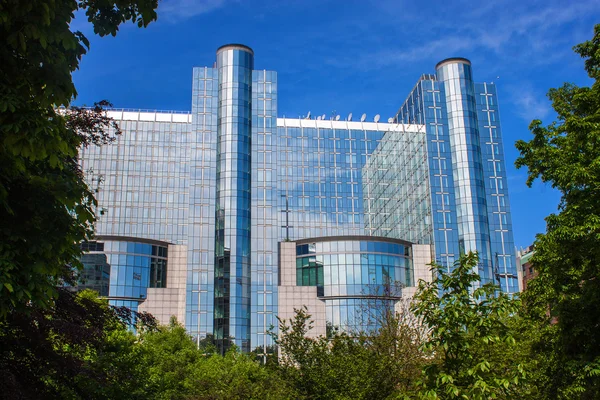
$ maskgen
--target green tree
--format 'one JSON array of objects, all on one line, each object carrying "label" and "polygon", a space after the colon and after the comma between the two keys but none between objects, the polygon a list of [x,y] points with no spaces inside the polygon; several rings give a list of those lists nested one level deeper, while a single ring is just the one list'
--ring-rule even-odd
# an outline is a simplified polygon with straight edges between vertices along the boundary
[{"label": "green tree", "polygon": [[[99,300],[94,292],[88,291],[75,294],[60,288],[58,294],[51,307],[43,308],[33,303],[29,303],[27,312],[11,312],[0,323],[0,388],[3,398],[34,399],[77,399],[138,398],[140,382],[144,376],[139,368],[141,358],[135,350],[136,338],[128,327],[134,317],[128,310],[110,307],[105,300]],[[137,319],[149,324],[138,327],[142,331],[155,325],[154,319],[147,314],[139,314]]]},{"label": "green tree", "polygon": [[168,326],[162,326],[157,330],[144,333],[140,336],[140,350],[144,356],[142,362],[145,373],[147,385],[145,393],[149,398],[158,399],[173,399],[184,398],[190,394],[185,381],[198,361],[203,357],[203,353],[198,349],[196,344],[173,316]]},{"label": "green tree", "polygon": [[280,377],[277,371],[263,366],[251,355],[240,353],[234,346],[223,356],[217,354],[201,358],[189,368],[185,383],[187,391],[186,399],[226,399],[230,400],[261,399],[294,399],[299,398],[291,385]]},{"label": "green tree", "polygon": [[82,9],[98,35],[115,35],[121,23],[128,21],[144,26],[156,19],[157,0],[0,0],[0,118],[0,316],[6,316],[11,309],[28,310],[29,302],[49,306],[57,293],[55,288],[60,279],[69,275],[70,268],[78,265],[79,248],[78,243],[90,237],[94,220],[94,198],[85,183],[77,162],[78,147],[86,144],[85,137],[78,132],[79,124],[69,124],[69,113],[60,112],[59,107],[68,105],[77,94],[71,77],[89,46],[87,38],[80,31],[72,32],[70,27],[75,11]]},{"label": "green tree", "polygon": [[382,313],[383,318],[377,322],[378,329],[372,334],[363,333],[362,337],[371,351],[375,353],[380,365],[389,374],[387,379],[391,379],[397,395],[409,394],[414,391],[416,382],[421,375],[421,371],[428,358],[421,348],[427,337],[427,331],[410,309],[413,304],[413,300],[401,299],[393,312]]},{"label": "green tree", "polygon": [[328,336],[312,338],[307,335],[312,328],[313,323],[305,308],[297,309],[294,317],[288,321],[280,321],[279,334],[276,338],[280,353],[280,370],[284,379],[292,384],[303,398],[312,399],[385,399],[395,395],[406,394],[412,387],[412,382],[418,377],[422,361],[418,347],[419,339],[413,329],[419,329],[409,325],[401,314],[392,315],[379,329],[368,334],[364,332],[352,336],[331,328]]},{"label": "green tree", "polygon": [[520,140],[515,144],[521,154],[515,166],[528,168],[528,186],[537,179],[549,183],[560,192],[561,198],[557,213],[546,217],[547,232],[536,236],[534,256],[531,260],[539,276],[528,285],[524,299],[529,315],[543,333],[537,346],[545,351],[545,358],[553,361],[545,363],[545,377],[538,386],[546,398],[583,399],[600,398],[600,146],[600,25],[596,25],[593,39],[573,47],[584,60],[585,69],[593,82],[591,87],[580,87],[571,83],[549,90],[548,95],[558,119],[545,127],[540,120],[533,120],[529,127],[534,137],[528,142]]},{"label": "green tree", "polygon": [[[133,344],[118,337],[110,339],[121,347],[112,353],[107,354],[102,371],[112,366],[114,372],[111,377],[122,382],[119,386],[111,387],[112,392],[102,389],[108,398],[180,399],[271,399],[294,398],[294,392],[290,385],[283,381],[276,370],[264,367],[251,356],[239,353],[235,346],[224,356],[217,354],[215,344],[208,340],[198,345],[179,323],[173,317],[168,326],[162,326],[157,329],[138,330],[137,340]],[[129,389],[125,397],[119,395],[117,390]]]},{"label": "green tree", "polygon": [[[381,285],[369,285],[364,292],[367,296],[362,302],[356,317],[361,326],[370,326],[371,330],[352,333],[351,336],[361,338],[369,349],[376,354],[380,364],[395,388],[398,395],[412,393],[414,385],[426,360],[425,354],[420,351],[428,332],[411,310],[414,303],[412,298],[402,298],[403,285],[398,282],[393,283],[388,282]],[[401,298],[393,302],[389,300],[390,297]]]},{"label": "green tree", "polygon": [[510,399],[520,398],[523,394],[525,372],[522,365],[515,362],[511,356],[518,347],[510,321],[519,309],[519,301],[499,292],[499,288],[491,284],[479,285],[480,278],[476,271],[478,260],[477,254],[470,253],[461,257],[456,263],[452,272],[447,273],[445,267],[434,265],[435,279],[430,283],[420,282],[413,310],[415,314],[429,330],[429,336],[422,349],[433,358],[424,368],[418,397],[426,399],[454,399],[462,398],[487,400],[491,398]]}]

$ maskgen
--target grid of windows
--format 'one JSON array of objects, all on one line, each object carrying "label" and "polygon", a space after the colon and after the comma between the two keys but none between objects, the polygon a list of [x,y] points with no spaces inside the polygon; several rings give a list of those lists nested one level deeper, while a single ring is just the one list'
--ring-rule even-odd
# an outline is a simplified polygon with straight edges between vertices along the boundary
[{"label": "grid of windows", "polygon": [[[431,242],[435,245],[435,259],[438,264],[451,267],[459,255],[458,242],[458,228],[456,222],[456,210],[454,194],[454,182],[452,164],[452,158],[447,123],[445,102],[442,101],[443,89],[437,81],[435,75],[423,75],[399,111],[395,120],[406,123],[425,123],[427,155],[426,160],[429,172],[431,215],[433,229]],[[417,238],[416,243],[427,243],[425,238]],[[415,231],[411,227],[408,232]]]},{"label": "grid of windows", "polygon": [[[100,253],[88,253],[82,255],[81,262],[83,265],[83,271],[81,271],[75,290],[81,290],[90,289],[96,291],[101,296],[108,297],[109,292],[110,266],[107,261],[107,255]],[[83,250],[86,251],[103,251],[103,243],[98,243],[94,242],[91,247],[95,250]]]},{"label": "grid of windows", "polygon": [[480,135],[480,146],[482,152],[490,233],[491,252],[495,278],[502,290],[511,293],[518,292],[518,282],[517,269],[514,251],[514,244],[510,208],[508,198],[508,190],[504,162],[504,155],[499,118],[499,112],[495,85],[483,84],[475,84],[475,92],[477,103],[477,111]]},{"label": "grid of windows", "polygon": [[190,169],[188,237],[188,276],[186,282],[186,328],[191,335],[203,337],[213,333],[214,310],[215,222],[217,130],[218,90],[218,74],[216,68],[193,68],[192,121],[190,151]]},{"label": "grid of windows", "polygon": [[[451,267],[461,250],[477,249],[482,257],[481,277],[485,280],[498,279],[504,291],[517,291],[510,215],[495,87],[472,82],[470,65],[464,62],[442,63],[436,75],[423,75],[395,117],[393,124],[346,121],[335,119],[277,119],[277,73],[253,70],[252,50],[236,45],[220,49],[215,68],[193,68],[192,114],[116,111],[111,114],[124,132],[113,145],[81,149],[81,166],[99,201],[97,233],[103,235],[140,238],[188,245],[188,272],[186,282],[186,327],[193,336],[231,337],[245,350],[272,345],[267,329],[276,324],[278,279],[277,262],[279,240],[369,234],[435,244],[435,261]],[[302,266],[302,284],[320,283],[320,258]],[[157,286],[164,280],[162,265],[148,263]],[[416,129],[399,127],[398,123],[422,125]],[[135,260],[124,267],[139,267]],[[121,287],[117,273],[115,287]],[[328,278],[323,268],[323,284]],[[122,281],[135,279],[128,275]]]},{"label": "grid of windows", "polygon": [[387,132],[377,148],[368,160],[362,172],[363,177],[366,226],[367,232],[372,235],[399,238],[422,244],[430,244],[432,235],[431,212],[431,202],[429,184],[429,173],[426,161],[427,157],[426,138],[425,132],[407,132],[402,130]]},{"label": "grid of windows", "polygon": [[250,241],[251,229],[251,161],[252,83],[253,55],[250,50],[233,46],[228,46],[217,51],[218,89],[216,179],[215,264],[214,289],[214,336],[221,351],[225,351],[231,339],[244,351],[250,351],[250,285],[251,245]]},{"label": "grid of windows", "polygon": [[252,217],[251,236],[251,315],[253,320],[251,324],[251,345],[253,350],[267,351],[274,344],[273,339],[269,334],[271,327],[277,325],[277,287],[278,281],[277,258],[277,245],[280,229],[278,225],[279,213],[277,208],[278,198],[277,155],[278,151],[277,134],[277,72],[263,70],[252,72],[252,102],[253,106],[252,117],[252,176],[251,213]]},{"label": "grid of windows", "polygon": [[[97,231],[104,235],[138,237],[156,240],[168,238],[170,242],[181,244],[187,241],[188,215],[188,196],[190,149],[189,145],[190,131],[187,115],[183,115],[185,122],[174,122],[172,114],[150,114],[148,120],[139,120],[145,116],[137,112],[130,116],[120,113],[113,116],[124,133],[118,137],[115,143],[103,146],[91,146],[81,150],[80,162],[90,188],[95,191],[99,206],[96,212],[98,218]],[[159,121],[160,117],[171,121]],[[138,120],[128,120],[123,118],[135,118]]]},{"label": "grid of windows", "polygon": [[483,167],[472,75],[470,62],[463,60],[448,62],[441,62],[437,68],[437,78],[443,84],[445,97],[452,161],[454,181],[454,192],[458,230],[459,235],[458,239],[460,252],[479,251],[479,274],[483,283],[491,282],[493,278],[486,196],[483,174]]},{"label": "grid of windows", "polygon": [[437,263],[451,266],[460,251],[477,249],[483,258],[479,273],[485,281],[495,281],[503,290],[511,293],[518,291],[514,255],[512,251],[514,247],[504,164],[504,160],[495,85],[472,83],[470,65],[464,60],[454,60],[459,62],[442,63],[437,75],[423,75],[396,116],[397,121],[409,123],[425,123],[427,131],[427,144],[433,225],[433,238]]},{"label": "grid of windows", "polygon": [[379,298],[349,298],[331,299],[327,300],[325,306],[327,325],[327,330],[335,329],[344,331],[349,333],[372,332],[381,326],[381,321],[384,321],[389,312],[393,312],[397,301],[381,297]]},{"label": "grid of windows", "polygon": [[[138,306],[146,297],[148,288],[165,288],[167,283],[167,245],[163,244],[120,240],[103,240],[103,251],[99,253],[91,253],[84,255],[83,263],[90,263],[92,256],[103,258],[105,266],[110,269],[110,283],[107,294],[110,304],[129,307],[136,312]],[[93,264],[98,264],[96,259]]]},{"label": "grid of windows", "polygon": [[402,287],[414,285],[410,244],[372,240],[334,240],[327,240],[296,244],[296,286],[319,286],[319,297],[325,302],[327,322],[331,327],[337,327],[346,331],[362,331],[376,328],[381,321],[374,317],[374,313],[381,311],[382,305],[392,310],[395,303],[401,296]]},{"label": "grid of windows", "polygon": [[93,241],[88,241],[90,242],[85,242],[81,243],[81,250],[84,252],[100,252],[104,250],[104,243]]},{"label": "grid of windows", "polygon": [[[364,235],[365,225],[363,203],[364,199],[362,169],[371,153],[376,149],[388,126],[383,123],[380,130],[338,129],[324,126],[326,122],[322,125],[312,124],[316,127],[294,126],[280,126],[278,130],[279,145],[278,149],[279,191],[281,195],[279,202],[279,210],[289,209],[289,235],[291,240],[315,236]],[[282,215],[280,237],[284,240],[287,233],[285,215]]]}]

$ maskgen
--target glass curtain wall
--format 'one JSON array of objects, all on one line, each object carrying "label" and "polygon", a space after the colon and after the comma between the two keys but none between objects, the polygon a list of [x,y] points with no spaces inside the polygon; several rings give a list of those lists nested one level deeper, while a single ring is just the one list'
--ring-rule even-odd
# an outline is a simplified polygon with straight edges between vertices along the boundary
[{"label": "glass curtain wall", "polygon": [[327,328],[338,328],[349,333],[366,332],[379,328],[388,312],[393,312],[395,303],[401,298],[403,286],[414,286],[413,268],[410,243],[384,239],[363,237],[359,239],[325,238],[299,241],[296,247],[296,286],[316,286],[319,298],[325,302],[327,323]]},{"label": "glass curtain wall", "polygon": [[368,160],[362,171],[363,177],[363,194],[365,194],[365,221],[367,231],[370,235],[399,238],[421,244],[430,244],[432,235],[429,177],[426,159],[427,158],[426,136],[424,130],[420,132],[390,131],[386,133],[379,145]]},{"label": "glass curtain wall", "polygon": [[214,333],[217,345],[221,352],[225,352],[232,341],[245,352],[250,351],[250,318],[251,218],[251,137],[253,52],[249,47],[238,45],[226,45],[217,50],[218,94],[216,176],[216,206],[214,288]]},{"label": "glass curtain wall", "polygon": [[251,349],[259,354],[266,354],[274,351],[273,341],[268,332],[272,326],[277,326],[277,283],[278,278],[277,253],[279,226],[278,222],[277,161],[278,148],[277,135],[277,73],[272,71],[259,70],[253,71],[252,94],[252,194],[251,211],[252,215],[251,270]]},{"label": "glass curtain wall", "polygon": [[188,239],[188,275],[186,281],[186,329],[197,340],[213,334],[214,302],[214,274],[216,178],[218,83],[217,69],[202,67],[193,69],[192,125],[190,143],[190,169]]},{"label": "glass curtain wall", "polygon": [[102,267],[111,270],[106,273],[106,280],[110,275],[110,283],[106,294],[100,292],[101,295],[107,295],[110,305],[127,307],[136,312],[139,306],[146,298],[148,288],[163,288],[167,287],[168,270],[167,272],[168,244],[163,242],[126,238],[106,238],[98,237],[99,241],[87,243],[81,248],[85,251],[92,251],[83,255],[82,261],[87,265],[95,256],[97,265],[100,259]]},{"label": "glass curtain wall", "polygon": [[[365,235],[365,212],[363,206],[367,193],[363,193],[363,182],[362,169],[368,158],[377,147],[385,131],[356,129],[361,127],[355,122],[345,129],[335,128],[326,121],[307,121],[306,126],[302,120],[299,126],[279,126],[278,130],[279,208],[282,212],[280,216],[280,240],[285,240],[288,232],[291,240],[320,236],[353,235]],[[286,223],[285,214],[286,207],[290,212]]]},{"label": "glass curtain wall", "polygon": [[[426,144],[427,154],[426,161],[428,166],[432,225],[433,229],[432,234],[435,251],[435,262],[450,268],[459,255],[458,242],[458,230],[456,222],[456,209],[454,195],[454,185],[452,160],[445,103],[443,99],[443,85],[436,81],[435,75],[426,74],[421,77],[396,116],[396,121],[412,124],[425,124],[426,132]],[[416,242],[421,244],[423,239],[419,238]]]},{"label": "glass curtain wall", "polygon": [[478,251],[480,260],[478,267],[480,276],[483,283],[489,282],[493,280],[490,240],[483,167],[473,82],[470,62],[465,59],[455,58],[440,62],[436,67],[437,78],[444,86],[445,99],[452,159],[458,232],[459,252]]},{"label": "glass curtain wall", "polygon": [[496,88],[494,84],[481,83],[475,85],[475,91],[483,166],[486,189],[486,195],[490,232],[491,254],[496,284],[500,285],[502,291],[509,293],[515,293],[519,291],[516,261],[514,251],[514,244],[505,164]]}]

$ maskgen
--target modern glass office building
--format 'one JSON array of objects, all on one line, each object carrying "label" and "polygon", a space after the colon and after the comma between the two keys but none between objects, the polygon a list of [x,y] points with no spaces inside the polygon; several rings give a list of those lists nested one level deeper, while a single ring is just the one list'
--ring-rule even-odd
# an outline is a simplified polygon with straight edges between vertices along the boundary
[{"label": "modern glass office building", "polygon": [[[470,62],[464,59],[448,59],[438,64],[435,75],[423,75],[396,115],[381,123],[378,116],[372,119],[321,115],[295,119],[277,117],[278,83],[276,71],[254,70],[254,51],[238,44],[219,47],[214,68],[198,67],[193,70],[191,113],[170,113],[117,110],[109,112],[124,131],[115,144],[82,150],[81,163],[95,189],[102,213],[97,224],[97,236],[110,242],[111,288],[111,302],[132,301],[142,309],[151,303],[150,296],[139,298],[134,275],[139,268],[143,285],[157,293],[159,280],[146,279],[155,257],[165,271],[163,287],[173,291],[170,300],[179,299],[186,328],[195,337],[213,335],[223,349],[231,339],[245,351],[270,346],[269,328],[278,324],[281,278],[281,245],[316,238],[315,246],[330,246],[325,238],[334,238],[352,248],[337,247],[336,268],[343,268],[345,281],[362,282],[363,265],[354,261],[363,243],[385,243],[383,252],[364,250],[367,259],[382,262],[373,268],[406,286],[414,283],[415,267],[410,254],[401,251],[415,245],[430,245],[430,259],[450,267],[462,251],[479,250],[481,260],[478,270],[484,281],[495,281],[507,292],[518,291],[495,86],[473,82]],[[308,254],[305,282],[304,263],[298,286],[316,284],[319,301],[329,304],[324,316],[330,323],[352,314],[347,305],[356,303],[356,293],[326,294],[317,265]],[[136,250],[143,245],[165,247],[161,255]],[[174,284],[171,278],[173,265],[184,271]],[[407,257],[409,263],[398,269],[395,262]],[[331,250],[322,260],[332,260]]]},{"label": "modern glass office building", "polygon": [[[478,270],[483,282],[495,282],[507,293],[518,292],[518,281],[516,268],[505,164],[496,90],[493,84],[473,82],[471,62],[463,58],[451,58],[436,64],[436,75],[423,75],[412,91],[394,119],[395,122],[421,124],[425,126],[425,147],[427,161],[424,165],[428,170],[426,197],[430,207],[432,235],[422,229],[420,218],[408,223],[410,232],[417,231],[426,232],[434,245],[436,262],[451,266],[460,253],[478,250],[480,259]],[[400,206],[390,213],[401,219],[406,213]],[[425,238],[418,233],[408,239],[420,242]],[[384,222],[378,228],[389,228]]]}]

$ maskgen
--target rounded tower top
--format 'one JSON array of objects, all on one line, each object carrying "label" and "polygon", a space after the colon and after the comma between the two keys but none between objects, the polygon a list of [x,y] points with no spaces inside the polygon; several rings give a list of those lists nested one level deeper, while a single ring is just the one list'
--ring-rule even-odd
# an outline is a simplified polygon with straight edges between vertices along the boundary
[{"label": "rounded tower top", "polygon": [[216,52],[218,54],[223,51],[228,50],[240,50],[245,51],[253,55],[254,55],[254,51],[251,48],[247,46],[242,44],[233,43],[231,44],[227,44],[219,47]]},{"label": "rounded tower top", "polygon": [[452,58],[448,58],[441,61],[436,64],[435,69],[437,70],[447,64],[459,63],[464,64],[471,65],[471,61],[467,59],[462,57],[450,57]]}]

